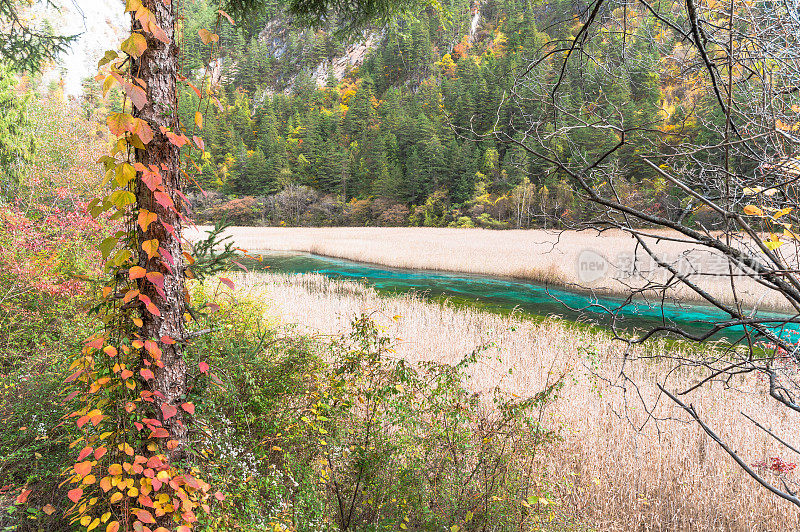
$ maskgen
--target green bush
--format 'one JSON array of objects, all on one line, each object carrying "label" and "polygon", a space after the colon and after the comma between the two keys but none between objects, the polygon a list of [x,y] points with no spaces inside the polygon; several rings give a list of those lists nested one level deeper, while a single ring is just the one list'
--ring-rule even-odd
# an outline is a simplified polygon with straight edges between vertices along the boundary
[{"label": "green bush", "polygon": [[[529,399],[513,398],[495,389],[488,397],[470,392],[468,370],[484,356],[481,347],[454,366],[432,363],[414,366],[392,356],[391,344],[366,315],[354,320],[351,335],[328,342],[303,336],[291,331],[284,335],[262,323],[258,307],[239,304],[216,323],[217,330],[198,351],[211,358],[218,384],[211,383],[199,409],[213,441],[208,462],[211,476],[228,488],[224,511],[219,511],[215,529],[278,530],[485,530],[517,530],[547,517],[553,501],[536,466],[536,455],[559,437],[557,431],[542,425],[542,414],[561,388],[561,379]],[[250,334],[233,333],[249,329]]]}]

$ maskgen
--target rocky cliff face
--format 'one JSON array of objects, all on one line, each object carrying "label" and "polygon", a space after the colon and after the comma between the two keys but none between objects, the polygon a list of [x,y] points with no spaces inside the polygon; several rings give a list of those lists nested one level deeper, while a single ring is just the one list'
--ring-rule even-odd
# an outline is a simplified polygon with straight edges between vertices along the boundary
[{"label": "rocky cliff face", "polygon": [[[325,86],[331,76],[339,81],[353,69],[362,65],[370,50],[379,44],[382,33],[373,31],[366,33],[363,40],[347,45],[343,51],[330,57],[323,58],[313,65],[304,67],[300,70],[305,70],[319,87]],[[258,35],[259,42],[266,44],[269,56],[279,60],[285,57],[291,48],[292,28],[291,22],[284,18],[271,20]],[[314,38],[315,34],[309,31],[304,31],[299,34],[299,39],[303,55],[307,57],[313,55]],[[291,92],[298,72],[288,79],[281,80],[284,92]]]}]

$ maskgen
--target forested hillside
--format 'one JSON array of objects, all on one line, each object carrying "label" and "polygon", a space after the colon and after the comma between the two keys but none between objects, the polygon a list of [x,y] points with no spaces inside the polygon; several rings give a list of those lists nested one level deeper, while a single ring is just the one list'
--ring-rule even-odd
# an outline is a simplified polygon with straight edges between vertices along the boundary
[{"label": "forested hillside", "polygon": [[[572,1],[494,0],[447,0],[440,11],[430,9],[348,40],[338,36],[336,30],[301,30],[275,7],[240,32],[224,27],[220,29],[220,57],[205,68],[198,29],[214,23],[216,10],[203,0],[184,1],[184,75],[198,80],[207,74],[218,83],[218,100],[209,100],[204,126],[207,150],[198,182],[209,194],[192,194],[199,219],[210,221],[224,217],[236,224],[478,226],[495,228],[547,226],[585,218],[584,204],[571,190],[564,176],[514,143],[498,141],[496,133],[530,115],[547,116],[548,102],[535,98],[509,99],[517,75],[525,72],[532,57],[557,40],[573,36],[557,32],[577,31],[586,14]],[[628,28],[626,40],[611,31],[591,43],[593,53],[603,57],[605,68],[594,63],[588,54],[582,68],[564,71],[559,103],[572,107],[576,125],[591,123],[594,113],[619,114],[628,126],[642,130],[605,163],[615,166],[616,185],[633,203],[671,217],[686,216],[685,206],[637,156],[656,135],[682,137],[700,135],[697,118],[712,101],[693,93],[685,75],[679,83],[670,78],[670,59],[652,48],[652,22],[644,13],[621,7],[601,15]],[[564,159],[597,156],[616,142],[619,133],[579,127],[553,141]],[[535,67],[549,79],[561,75],[557,53]],[[190,123],[198,100],[188,88],[181,98],[185,123]],[[539,131],[552,130],[556,125],[539,120]],[[673,45],[656,36],[668,50]],[[557,24],[573,18],[574,25]]]}]

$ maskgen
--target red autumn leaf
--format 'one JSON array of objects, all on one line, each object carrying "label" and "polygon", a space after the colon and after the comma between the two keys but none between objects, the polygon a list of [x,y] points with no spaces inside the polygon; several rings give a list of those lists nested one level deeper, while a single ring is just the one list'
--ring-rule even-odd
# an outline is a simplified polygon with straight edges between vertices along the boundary
[{"label": "red autumn leaf", "polygon": [[235,285],[231,280],[225,277],[220,277],[219,281],[227,286],[232,290],[234,289]]},{"label": "red autumn leaf", "polygon": [[219,8],[218,13],[222,16],[223,16],[228,20],[230,24],[235,25],[235,23],[231,16],[223,10]]},{"label": "red autumn leaf", "polygon": [[178,134],[168,131],[165,134],[170,143],[171,143],[177,147],[180,148],[189,142],[188,138],[182,134]]},{"label": "red autumn leaf", "polygon": [[137,109],[141,110],[145,106],[148,101],[144,89],[128,81],[127,79],[123,78],[121,74],[117,72],[112,72],[111,76],[121,85],[125,93],[131,100]]},{"label": "red autumn leaf", "polygon": [[148,496],[144,495],[140,495],[138,498],[138,502],[143,506],[151,508],[155,507],[154,506],[153,502]]},{"label": "red autumn leaf", "polygon": [[175,211],[174,203],[172,199],[169,195],[164,192],[158,190],[154,192],[154,197],[158,203],[166,209]]},{"label": "red autumn leaf", "polygon": [[195,135],[192,138],[195,144],[201,151],[205,151],[204,143],[203,139]]},{"label": "red autumn leaf", "polygon": [[81,451],[78,456],[78,460],[82,461],[83,460],[92,453],[94,449],[90,446],[85,446]]},{"label": "red autumn leaf", "polygon": [[83,494],[83,490],[80,488],[76,488],[74,489],[69,491],[67,495],[70,500],[75,503],[77,503],[81,498]]},{"label": "red autumn leaf", "polygon": [[139,372],[143,379],[148,380],[153,379],[154,375],[152,371],[146,368],[142,368]]},{"label": "red autumn leaf", "polygon": [[142,180],[151,191],[155,191],[162,183],[162,177],[159,170],[155,171],[146,170],[142,172]]},{"label": "red autumn leaf", "polygon": [[190,402],[186,402],[181,405],[181,408],[190,414],[194,414],[195,410],[195,408],[194,404]]},{"label": "red autumn leaf", "polygon": [[102,337],[98,337],[90,340],[86,342],[86,345],[95,349],[100,349],[102,348],[105,341],[106,340]]},{"label": "red autumn leaf", "polygon": [[169,419],[177,414],[178,410],[175,406],[164,403],[160,406],[163,414],[163,419],[165,420]]},{"label": "red autumn leaf", "polygon": [[154,428],[149,436],[151,437],[160,438],[167,438],[170,436],[168,431],[164,428],[158,427],[159,428]]},{"label": "red autumn leaf", "polygon": [[219,501],[223,501],[225,498],[224,494],[220,493],[222,492],[217,491],[214,495],[215,498]]},{"label": "red autumn leaf", "polygon": [[74,373],[67,378],[64,382],[67,383],[74,381],[82,372],[83,374],[84,369],[80,369]]},{"label": "red autumn leaf", "polygon": [[170,345],[175,344],[175,340],[168,336],[165,335],[160,338],[161,342],[167,345]]},{"label": "red autumn leaf", "polygon": [[206,373],[209,371],[210,367],[208,363],[204,361],[201,361],[198,366],[201,373]]},{"label": "red autumn leaf", "polygon": [[150,512],[146,510],[142,509],[134,509],[133,512],[138,520],[142,522],[142,523],[151,524],[156,522],[154,518]]},{"label": "red autumn leaf", "polygon": [[153,132],[151,128],[147,123],[140,119],[139,118],[135,133],[139,137],[143,144],[149,144],[153,137]]},{"label": "red autumn leaf", "polygon": [[32,491],[32,489],[25,489],[17,496],[16,500],[16,504],[24,504],[27,500],[29,496]]},{"label": "red autumn leaf", "polygon": [[104,456],[107,452],[107,448],[104,446],[97,448],[94,453],[94,457],[98,460]]}]

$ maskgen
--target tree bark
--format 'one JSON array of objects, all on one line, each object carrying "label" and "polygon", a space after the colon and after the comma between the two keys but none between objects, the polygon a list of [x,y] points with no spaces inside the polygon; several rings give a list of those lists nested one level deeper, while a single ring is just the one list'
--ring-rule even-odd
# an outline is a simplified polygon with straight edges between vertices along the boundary
[{"label": "tree bark", "polygon": [[[181,218],[179,214],[181,201],[176,192],[181,188],[179,150],[161,131],[162,126],[179,134],[177,85],[178,65],[178,47],[175,39],[177,16],[176,2],[165,2],[161,0],[143,0],[142,4],[154,14],[156,23],[167,33],[169,45],[155,38],[152,34],[142,30],[141,24],[132,17],[132,30],[142,33],[147,38],[147,49],[132,65],[132,74],[146,83],[147,103],[139,110],[133,110],[135,116],[148,122],[153,131],[153,139],[142,149],[136,149],[135,160],[150,168],[159,168],[164,191],[172,201],[174,208],[170,207],[164,197],[157,198],[139,173],[135,188],[137,211],[144,209],[157,215],[157,220],[149,225],[145,231],[137,225],[138,264],[148,272],[158,272],[164,275],[163,291],[147,279],[139,279],[140,292],[149,298],[161,314],[157,315],[141,306],[142,325],[139,332],[143,340],[154,340],[160,349],[163,368],[154,363],[150,368],[155,376],[145,384],[153,392],[157,417],[169,433],[169,439],[177,441],[177,446],[168,453],[172,460],[180,459],[184,455],[188,431],[181,405],[185,400],[187,389],[187,366],[182,353],[182,341],[185,337],[184,315],[187,305],[185,297],[184,274],[185,267],[181,246]],[[157,238],[159,247],[157,256],[150,256],[141,244]],[[163,408],[164,404],[176,407],[178,413],[164,420]],[[143,367],[152,357],[143,349],[142,356]],[[176,343],[166,343],[161,340],[166,336]]]}]

